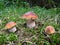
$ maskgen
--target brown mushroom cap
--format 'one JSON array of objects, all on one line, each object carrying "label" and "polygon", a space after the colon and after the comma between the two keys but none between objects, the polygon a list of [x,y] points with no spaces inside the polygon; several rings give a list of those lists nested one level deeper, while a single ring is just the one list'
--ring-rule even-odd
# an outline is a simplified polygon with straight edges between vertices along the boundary
[{"label": "brown mushroom cap", "polygon": [[31,12],[26,12],[28,13],[23,14],[22,18],[24,19],[28,19],[26,20],[31,19],[37,19],[38,17],[35,13]]},{"label": "brown mushroom cap", "polygon": [[5,27],[7,29],[9,29],[15,26],[17,24],[14,22],[8,22]]},{"label": "brown mushroom cap", "polygon": [[53,26],[48,26],[45,28],[45,32],[48,34],[52,34],[55,33],[55,30]]}]

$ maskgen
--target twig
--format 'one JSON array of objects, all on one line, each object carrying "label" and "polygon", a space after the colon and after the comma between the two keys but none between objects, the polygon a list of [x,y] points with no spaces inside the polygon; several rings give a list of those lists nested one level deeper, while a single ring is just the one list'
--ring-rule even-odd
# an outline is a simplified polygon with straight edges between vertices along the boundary
[{"label": "twig", "polygon": [[44,35],[46,40],[51,44],[49,45],[53,45],[53,42],[49,35],[47,35],[44,31],[43,33]]}]

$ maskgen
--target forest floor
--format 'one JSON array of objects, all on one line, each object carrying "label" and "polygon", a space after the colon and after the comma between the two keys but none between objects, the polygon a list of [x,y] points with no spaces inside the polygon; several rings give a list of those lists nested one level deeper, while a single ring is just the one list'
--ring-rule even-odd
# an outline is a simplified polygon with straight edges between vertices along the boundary
[{"label": "forest floor", "polygon": [[[16,41],[18,44],[14,44],[14,45],[22,45],[22,43],[27,41],[28,44],[27,45],[33,45],[34,44],[34,45],[50,45],[49,41],[45,39],[44,40],[45,37],[42,32],[43,32],[46,26],[51,25],[54,26],[54,28],[55,28],[56,32],[59,32],[54,34],[55,34],[49,35],[52,41],[52,42],[54,45],[60,45],[60,20],[59,19],[60,19],[60,13],[58,13],[57,8],[48,9],[48,10],[44,8],[34,7],[33,8],[23,8],[23,7],[20,7],[20,8],[12,8],[11,6],[10,8],[5,8],[4,10],[0,11],[0,34],[2,34],[6,36],[8,35],[8,37],[12,34],[6,31],[8,31],[3,29],[5,27],[6,23],[10,22],[10,21],[16,22],[18,24],[16,25],[18,31],[16,33],[13,33],[13,36],[16,35],[18,36],[16,37],[15,39],[12,37],[12,39],[11,39],[13,41],[16,40],[17,37],[17,41]],[[29,11],[32,11],[38,15],[38,19],[36,20],[37,22],[41,22],[43,24],[43,26],[41,26],[39,24],[38,29],[30,29],[23,26],[23,25],[26,22],[26,20],[20,18],[25,13]],[[0,42],[4,42],[2,40]],[[1,36],[0,39],[1,39]],[[7,38],[7,37],[6,37]],[[2,38],[3,39],[3,38]],[[1,44],[1,43],[0,44]]]}]

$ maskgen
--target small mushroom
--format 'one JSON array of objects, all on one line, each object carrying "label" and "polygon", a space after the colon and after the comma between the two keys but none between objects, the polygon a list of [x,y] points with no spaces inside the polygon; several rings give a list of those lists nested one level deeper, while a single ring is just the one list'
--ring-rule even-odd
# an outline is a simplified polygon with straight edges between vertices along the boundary
[{"label": "small mushroom", "polygon": [[56,33],[55,32],[55,30],[53,26],[47,26],[45,29],[45,33],[50,34]]},{"label": "small mushroom", "polygon": [[14,22],[8,22],[5,27],[7,29],[8,29],[9,32],[15,32],[17,30],[15,26],[16,26],[16,23]]},{"label": "small mushroom", "polygon": [[51,44],[49,45],[54,45],[53,42],[54,41],[50,38],[49,34],[51,34],[55,33],[55,31],[54,27],[49,25],[49,26],[46,27],[44,32],[43,33],[45,37],[43,38],[46,40]]},{"label": "small mushroom", "polygon": [[32,28],[36,26],[35,20],[39,17],[34,13],[32,12],[28,12],[24,14],[23,14],[22,18],[27,20],[26,24],[28,28]]}]

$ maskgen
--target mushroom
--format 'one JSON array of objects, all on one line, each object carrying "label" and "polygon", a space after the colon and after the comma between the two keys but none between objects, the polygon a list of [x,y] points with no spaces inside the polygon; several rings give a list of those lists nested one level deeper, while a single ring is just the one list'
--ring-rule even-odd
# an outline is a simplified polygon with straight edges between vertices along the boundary
[{"label": "mushroom", "polygon": [[50,45],[54,45],[53,42],[54,41],[50,38],[49,34],[51,34],[55,33],[55,31],[54,27],[49,25],[49,26],[46,27],[44,32],[43,33],[45,37],[43,38],[48,41],[49,41]]},{"label": "mushroom", "polygon": [[36,25],[35,21],[38,17],[35,13],[31,12],[26,12],[28,13],[23,14],[22,18],[27,20],[26,24],[28,28],[34,28]]},{"label": "mushroom", "polygon": [[47,26],[45,29],[45,33],[50,34],[56,33],[55,32],[55,30],[53,26]]},{"label": "mushroom", "polygon": [[9,32],[15,32],[17,30],[15,26],[16,26],[16,23],[14,22],[8,22],[5,27],[7,29],[8,29]]}]

